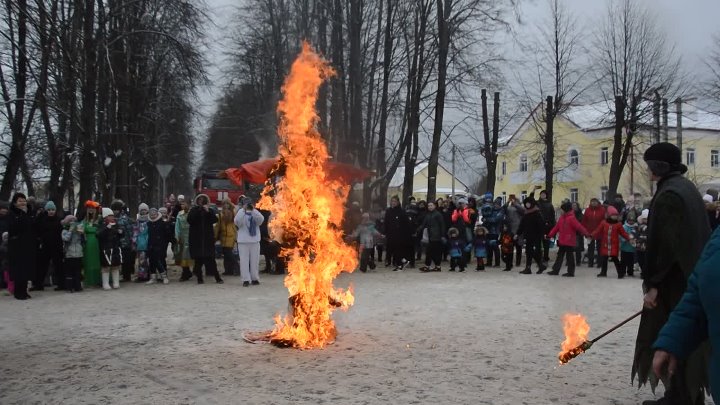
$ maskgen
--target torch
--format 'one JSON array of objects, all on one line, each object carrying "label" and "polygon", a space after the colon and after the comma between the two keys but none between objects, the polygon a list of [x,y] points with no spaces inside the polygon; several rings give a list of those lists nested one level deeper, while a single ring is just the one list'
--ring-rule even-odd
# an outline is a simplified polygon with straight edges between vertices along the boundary
[{"label": "torch", "polygon": [[574,358],[583,353],[591,348],[593,344],[621,327],[642,314],[643,310],[638,311],[638,312],[614,326],[594,339],[587,341],[587,340],[575,347],[560,354],[558,357],[561,364],[565,364]]}]

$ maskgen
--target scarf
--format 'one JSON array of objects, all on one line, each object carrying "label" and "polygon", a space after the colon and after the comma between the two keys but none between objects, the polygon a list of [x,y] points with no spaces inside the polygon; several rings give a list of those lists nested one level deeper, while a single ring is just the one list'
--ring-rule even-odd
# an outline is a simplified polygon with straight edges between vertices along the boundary
[{"label": "scarf", "polygon": [[257,226],[254,218],[251,213],[247,212],[245,213],[246,217],[246,222],[248,229],[249,235],[252,237],[256,236],[257,232]]}]

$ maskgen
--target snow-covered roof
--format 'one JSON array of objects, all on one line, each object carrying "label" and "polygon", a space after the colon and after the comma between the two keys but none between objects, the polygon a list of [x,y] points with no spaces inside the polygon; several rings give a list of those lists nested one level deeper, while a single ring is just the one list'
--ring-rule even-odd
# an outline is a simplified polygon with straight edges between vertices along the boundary
[{"label": "snow-covered roof", "polygon": [[[443,194],[452,194],[453,191],[452,188],[444,187],[436,187],[436,193]],[[455,193],[463,193],[467,192],[467,190],[463,184],[458,184],[455,189]],[[425,187],[423,188],[417,188],[413,190],[413,193],[427,193],[429,188]]]},{"label": "snow-covered roof", "polygon": [[[389,187],[399,187],[403,185],[405,173],[405,166],[399,166],[396,171],[389,184]],[[428,162],[424,162],[416,165],[414,171],[414,175],[416,175],[421,171],[426,168],[429,164]]]},{"label": "snow-covered roof", "polygon": [[[613,126],[614,117],[612,112],[615,107],[604,101],[586,105],[572,106],[562,115],[583,130],[594,130],[608,128]],[[686,129],[692,129],[720,131],[720,114],[710,112],[702,110],[690,104],[684,103],[682,115],[682,126]],[[668,113],[668,128],[675,128],[677,124],[677,117],[674,104],[671,104],[671,109]],[[653,118],[651,114],[647,114],[644,119],[646,125],[653,125],[652,120]],[[642,109],[652,108],[649,102],[646,102]]]}]

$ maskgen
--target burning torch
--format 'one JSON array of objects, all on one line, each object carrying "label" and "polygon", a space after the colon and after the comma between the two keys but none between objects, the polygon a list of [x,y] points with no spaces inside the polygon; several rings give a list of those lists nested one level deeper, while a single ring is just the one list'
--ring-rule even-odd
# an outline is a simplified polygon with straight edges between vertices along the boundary
[{"label": "burning torch", "polygon": [[574,358],[588,350],[592,347],[592,345],[604,337],[618,329],[632,320],[636,318],[641,315],[643,311],[641,310],[636,313],[628,318],[619,323],[597,337],[591,340],[586,340],[579,345],[569,350],[562,352],[558,357],[561,364],[565,364]]}]

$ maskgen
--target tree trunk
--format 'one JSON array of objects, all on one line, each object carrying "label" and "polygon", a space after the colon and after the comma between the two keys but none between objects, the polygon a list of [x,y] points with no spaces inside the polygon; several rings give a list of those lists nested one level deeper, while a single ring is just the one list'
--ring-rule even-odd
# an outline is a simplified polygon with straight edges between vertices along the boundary
[{"label": "tree trunk", "polygon": [[453,0],[437,0],[438,43],[438,73],[437,90],[435,104],[435,116],[428,170],[428,184],[427,197],[428,201],[434,201],[436,194],[437,173],[439,158],[439,148],[442,135],[444,113],[444,109],[446,94],[446,82],[448,65],[449,39],[448,19],[451,14]]},{"label": "tree trunk", "polygon": [[[350,106],[349,112],[350,124],[349,136],[346,154],[346,162],[352,164],[357,162],[357,157],[363,146],[363,130],[362,126],[363,118],[362,98],[363,84],[362,64],[361,57],[362,14],[363,12],[361,0],[349,0],[350,5],[349,24],[349,39],[350,43],[349,62],[349,72]],[[365,165],[364,160],[361,164]]]},{"label": "tree trunk", "polygon": [[330,144],[331,150],[337,161],[346,161],[346,153],[347,149],[345,140],[347,136],[345,132],[345,107],[344,109],[345,97],[344,62],[343,19],[342,0],[334,0],[331,41],[332,64],[337,74],[332,80],[332,99],[330,119],[330,124],[331,140]]},{"label": "tree trunk", "polygon": [[552,195],[554,176],[554,149],[555,145],[554,140],[554,120],[555,116],[554,101],[552,96],[548,96],[546,100],[546,125],[544,141],[545,141],[545,155],[544,159],[545,179],[545,189],[548,200],[552,201]]},{"label": "tree trunk", "polygon": [[487,169],[486,192],[492,192],[489,186],[490,175],[489,170],[492,161],[492,157],[489,119],[487,103],[487,93],[486,89],[481,89],[481,112],[483,128],[483,138],[484,144],[481,153],[485,160]]},{"label": "tree trunk", "polygon": [[[318,14],[318,45],[320,53],[325,56],[328,50],[327,43],[327,29],[328,19],[327,0],[318,0],[317,6]],[[328,126],[328,84],[326,80],[320,87],[318,101],[318,111],[319,121],[318,125],[320,133],[324,135],[329,147],[329,140],[327,128]]]},{"label": "tree trunk", "polygon": [[615,124],[613,142],[613,146],[611,158],[607,199],[612,201],[617,193],[624,165],[622,164],[623,134],[625,126],[625,102],[621,96],[615,96]]},{"label": "tree trunk", "polygon": [[489,149],[491,159],[486,159],[487,167],[487,191],[494,194],[496,180],[497,162],[497,153],[499,133],[499,120],[500,98],[500,92],[494,92],[493,116],[492,137],[490,151]]},{"label": "tree trunk", "polygon": [[[379,176],[384,176],[387,170],[386,163],[386,135],[389,110],[389,87],[393,49],[394,43],[392,32],[392,26],[394,9],[393,6],[395,0],[387,0],[386,15],[386,20],[384,29],[383,60],[383,77],[380,107],[380,114],[378,136],[376,155],[376,171]],[[379,187],[377,200],[384,206],[388,200],[387,195],[388,191],[386,185]]]},{"label": "tree trunk", "polygon": [[80,142],[81,154],[79,175],[80,187],[79,197],[81,202],[94,198],[97,154],[96,149],[95,119],[96,99],[97,65],[96,42],[94,36],[94,27],[95,5],[94,0],[76,0],[80,3],[84,2],[83,43],[83,73],[81,91],[82,103],[81,118],[82,134]]}]

